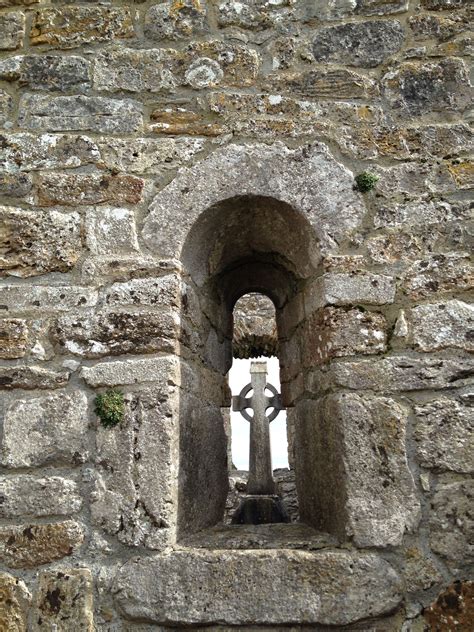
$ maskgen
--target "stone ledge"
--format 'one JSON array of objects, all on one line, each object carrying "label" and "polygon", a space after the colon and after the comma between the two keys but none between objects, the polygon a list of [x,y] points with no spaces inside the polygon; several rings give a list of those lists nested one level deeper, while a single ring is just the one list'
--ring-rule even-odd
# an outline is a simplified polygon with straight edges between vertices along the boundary
[{"label": "stone ledge", "polygon": [[240,625],[255,624],[311,624],[344,625],[366,618],[388,613],[397,607],[402,597],[402,583],[398,575],[388,563],[376,555],[333,550],[311,553],[299,551],[230,551],[208,552],[187,550],[146,558],[130,560],[119,572],[115,580],[114,590],[119,607],[127,617],[165,625],[225,624]]}]

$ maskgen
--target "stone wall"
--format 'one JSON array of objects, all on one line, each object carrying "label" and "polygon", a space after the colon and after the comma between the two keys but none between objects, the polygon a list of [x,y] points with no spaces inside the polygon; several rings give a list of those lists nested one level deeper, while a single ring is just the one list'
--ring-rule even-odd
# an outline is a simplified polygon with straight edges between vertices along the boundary
[{"label": "stone wall", "polygon": [[[1,411],[0,540],[0,629],[19,632],[32,630],[137,632],[194,626],[327,629],[468,630],[472,616],[474,455],[472,402],[473,324],[472,211],[468,200],[473,181],[472,134],[465,119],[472,95],[468,77],[472,49],[472,8],[470,0],[113,0],[100,3],[29,0],[0,0],[0,204],[0,365]],[[275,302],[284,400],[289,408],[290,462],[295,473],[301,521],[326,534],[324,546],[276,544],[250,550],[187,546],[183,537],[220,523],[228,491],[225,409],[230,400],[225,378],[232,358],[232,306],[246,292],[264,292]],[[112,387],[124,394],[125,415],[117,426],[104,428],[95,413],[95,397]],[[370,178],[355,180],[364,172],[379,177],[373,189],[363,190]]]}]

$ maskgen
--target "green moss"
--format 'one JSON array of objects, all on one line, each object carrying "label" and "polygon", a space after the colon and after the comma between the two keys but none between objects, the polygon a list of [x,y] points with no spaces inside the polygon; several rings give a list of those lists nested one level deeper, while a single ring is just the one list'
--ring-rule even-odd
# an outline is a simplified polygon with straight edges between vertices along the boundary
[{"label": "green moss", "polygon": [[120,391],[114,389],[110,389],[104,393],[97,396],[95,400],[95,411],[99,418],[102,425],[106,427],[113,427],[122,421],[125,411],[124,394]]},{"label": "green moss", "polygon": [[364,193],[369,191],[373,189],[380,177],[376,175],[367,171],[365,171],[357,175],[355,179],[359,190],[359,191]]}]

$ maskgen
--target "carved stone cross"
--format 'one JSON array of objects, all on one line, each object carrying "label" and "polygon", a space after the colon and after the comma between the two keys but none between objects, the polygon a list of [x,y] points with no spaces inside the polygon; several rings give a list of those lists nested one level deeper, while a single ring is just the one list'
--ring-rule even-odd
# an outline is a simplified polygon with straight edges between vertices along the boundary
[{"label": "carved stone cross", "polygon": [[[253,362],[251,364],[251,383],[244,387],[239,395],[233,397],[233,411],[240,412],[245,419],[250,422],[250,445],[249,476],[246,493],[254,495],[275,495],[275,485],[273,477],[270,442],[269,424],[283,408],[280,395],[275,388],[266,382],[267,370],[267,363],[263,361]],[[274,408],[273,412],[267,416],[265,411],[269,408]],[[265,390],[270,390],[273,396],[269,397],[265,394]],[[253,409],[253,417],[248,414],[247,409]],[[247,398],[247,394],[253,389],[253,395]]]}]

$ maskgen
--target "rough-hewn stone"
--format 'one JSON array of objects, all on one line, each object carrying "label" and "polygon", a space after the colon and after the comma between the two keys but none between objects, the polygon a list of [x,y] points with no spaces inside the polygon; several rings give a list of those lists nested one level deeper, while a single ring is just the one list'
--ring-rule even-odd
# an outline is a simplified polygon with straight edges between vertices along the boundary
[{"label": "rough-hewn stone", "polygon": [[175,274],[168,274],[160,277],[141,279],[134,279],[125,283],[115,283],[108,288],[105,294],[105,303],[110,306],[138,305],[143,306],[145,305],[166,308],[179,308],[181,304],[181,284],[179,276]]},{"label": "rough-hewn stone", "polygon": [[75,307],[90,307],[96,304],[97,300],[97,291],[85,287],[69,286],[13,285],[5,285],[2,289],[0,308],[8,312],[30,312],[38,314],[46,311],[61,312],[68,311]]},{"label": "rough-hewn stone", "polygon": [[133,384],[139,382],[147,382],[152,381],[158,384],[161,379],[167,378],[172,383],[179,384],[179,374],[177,361],[168,357],[161,357],[159,358],[149,358],[99,363],[92,367],[83,367],[81,374],[87,384],[95,387],[100,386],[112,386],[122,384]]},{"label": "rough-hewn stone", "polygon": [[62,522],[36,525],[32,524],[26,524],[0,527],[0,558],[5,565],[11,568],[32,568],[39,565],[46,564],[70,555],[78,549],[84,538],[83,530],[79,524],[73,521],[64,521]]},{"label": "rough-hewn stone", "polygon": [[[294,622],[342,625],[389,611],[399,603],[401,596],[401,583],[396,573],[388,563],[374,555],[334,551],[311,553],[299,551],[266,551],[186,552],[182,551],[140,560],[132,560],[126,564],[118,575],[115,586],[118,603],[128,616],[151,622],[165,624],[205,624],[230,623],[240,625],[271,624],[289,624]],[[256,581],[260,590],[248,590]],[[341,574],[346,576],[345,584],[340,583]],[[276,577],[283,577],[285,582],[275,582]],[[349,565],[352,573],[346,575]],[[179,594],[186,595],[186,599],[181,599]],[[342,599],[345,607],[340,607]]]},{"label": "rough-hewn stone", "polygon": [[0,50],[15,50],[21,46],[25,32],[25,15],[21,12],[11,11],[0,15]]},{"label": "rough-hewn stone", "polygon": [[73,48],[89,43],[133,37],[134,33],[130,11],[128,7],[84,6],[63,6],[59,8],[52,8],[48,7],[42,8],[36,12],[31,29],[30,36],[31,45],[45,45],[66,49]]},{"label": "rough-hewn stone", "polygon": [[85,226],[87,246],[92,253],[99,254],[110,254],[131,253],[138,250],[138,244],[135,225],[135,220],[133,212],[124,208],[102,208],[100,209],[92,209],[87,212]]},{"label": "rough-hewn stone", "polygon": [[0,88],[0,124],[3,125],[6,123],[12,111],[13,101],[12,97],[4,90]]},{"label": "rough-hewn stone", "polygon": [[83,393],[77,391],[70,394],[59,394],[30,399],[18,399],[11,404],[5,414],[2,448],[2,463],[8,467],[28,467],[51,463],[76,464],[84,462],[88,456],[87,430],[88,426],[87,409],[87,399]]},{"label": "rough-hewn stone", "polygon": [[55,271],[66,272],[74,266],[80,255],[82,246],[80,216],[76,213],[63,213],[54,211],[32,212],[14,208],[2,207],[0,211],[1,222],[0,226],[0,276],[8,275],[22,277],[27,277]]},{"label": "rough-hewn stone", "polygon": [[66,385],[70,375],[64,371],[59,372],[36,366],[2,366],[0,369],[0,389],[13,389],[17,388],[26,389],[53,389],[62,387]]},{"label": "rough-hewn stone", "polygon": [[0,174],[0,195],[10,197],[20,198],[26,196],[30,191],[32,187],[32,179],[29,174],[19,173],[8,174],[8,173]]},{"label": "rough-hewn stone", "polygon": [[445,558],[450,566],[455,569],[468,564],[474,559],[474,546],[473,542],[474,520],[472,514],[472,506],[474,495],[474,484],[472,480],[468,480],[461,482],[447,483],[439,486],[431,501],[430,528],[430,543],[432,550]]},{"label": "rough-hewn stone", "polygon": [[290,72],[277,74],[268,81],[268,88],[276,94],[280,91],[288,94],[310,99],[347,99],[368,98],[375,95],[377,91],[374,82],[365,76],[349,70],[336,68],[332,69],[312,70],[301,73]]},{"label": "rough-hewn stone", "polygon": [[222,27],[236,26],[244,29],[259,30],[267,29],[278,24],[283,24],[291,18],[294,12],[291,7],[295,4],[293,0],[275,0],[271,2],[264,0],[245,0],[242,2],[236,3],[229,0],[222,0],[218,6],[218,24]]},{"label": "rough-hewn stone", "polygon": [[27,518],[58,515],[64,516],[78,512],[83,504],[77,485],[74,481],[56,476],[42,478],[21,474],[0,478],[0,517],[5,518]]},{"label": "rough-hewn stone", "polygon": [[24,582],[6,573],[0,573],[0,629],[10,632],[27,632],[27,624],[29,608],[30,608],[31,596]]},{"label": "rough-hewn stone", "polygon": [[442,576],[439,570],[432,559],[424,554],[420,548],[416,547],[410,547],[405,550],[405,557],[403,569],[403,575],[406,583],[407,591],[412,592],[420,590],[426,590],[435,584],[441,582]]},{"label": "rough-hewn stone", "polygon": [[20,85],[33,90],[58,91],[74,90],[80,92],[90,87],[91,83],[89,75],[89,64],[85,59],[75,56],[64,57],[55,55],[26,55],[24,56],[10,57],[0,63],[0,78],[7,81],[18,81]]},{"label": "rough-hewn stone", "polygon": [[277,336],[274,305],[268,297],[260,294],[252,293],[244,296],[239,299],[234,307],[233,314],[233,355],[237,358],[244,358],[257,357],[262,355],[271,356],[278,354],[278,341]]},{"label": "rough-hewn stone", "polygon": [[114,99],[102,97],[71,96],[51,97],[34,94],[27,94],[20,100],[19,125],[33,130],[48,131],[81,131],[85,130],[106,133],[130,133],[141,128],[143,121],[142,114],[144,109],[138,102],[128,99]]},{"label": "rough-hewn stone", "polygon": [[41,572],[39,578],[39,586],[31,609],[31,632],[42,632],[46,629],[56,629],[62,632],[94,632],[93,597],[93,584],[91,572],[86,568],[51,570]]},{"label": "rough-hewn stone", "polygon": [[327,305],[351,305],[355,303],[371,305],[379,305],[393,303],[395,296],[395,281],[393,277],[368,273],[328,273],[318,278],[314,285],[308,289],[306,300],[306,309],[308,313],[319,307]]},{"label": "rough-hewn stone", "polygon": [[405,12],[408,8],[409,3],[408,0],[356,0],[357,6],[356,13],[369,16],[374,15],[384,15]]},{"label": "rough-hewn stone", "polygon": [[21,358],[26,354],[29,344],[29,331],[27,323],[21,319],[2,319],[0,322],[0,358],[5,359],[10,359]]},{"label": "rough-hewn stone", "polygon": [[404,41],[404,31],[399,21],[393,20],[385,21],[372,21],[352,23],[327,28],[316,31],[312,49],[316,61],[323,62],[345,63],[351,66],[368,67],[375,67],[379,65],[392,55],[399,51]]},{"label": "rough-hewn stone", "polygon": [[461,7],[469,5],[470,0],[421,0],[421,6],[425,9],[434,11],[451,10]]},{"label": "rough-hewn stone", "polygon": [[457,300],[424,304],[409,310],[409,321],[410,325],[409,338],[415,348],[426,352],[449,348],[454,348],[474,351],[474,336],[473,332],[474,314],[474,307],[464,302]]},{"label": "rough-hewn stone", "polygon": [[425,259],[416,261],[407,271],[402,286],[403,292],[413,299],[427,298],[438,294],[456,291],[468,290],[474,288],[474,270],[469,261],[469,256],[461,253],[451,254],[441,254],[431,255]]},{"label": "rough-hewn stone", "polygon": [[416,421],[414,437],[418,444],[417,452],[419,461],[422,466],[439,470],[451,470],[466,473],[474,471],[474,417],[472,409],[459,403],[455,400],[440,398],[415,407]]},{"label": "rough-hewn stone", "polygon": [[146,37],[153,41],[160,42],[167,39],[172,40],[179,40],[200,34],[207,29],[206,12],[206,4],[204,0],[165,0],[165,2],[151,6],[145,14],[144,25],[144,32]]},{"label": "rough-hewn stone", "polygon": [[226,132],[227,128],[221,124],[217,123],[210,117],[201,112],[174,105],[168,107],[161,107],[152,111],[150,116],[152,123],[149,130],[157,134],[176,135],[184,134],[192,136],[198,136],[211,137],[218,136]]}]

